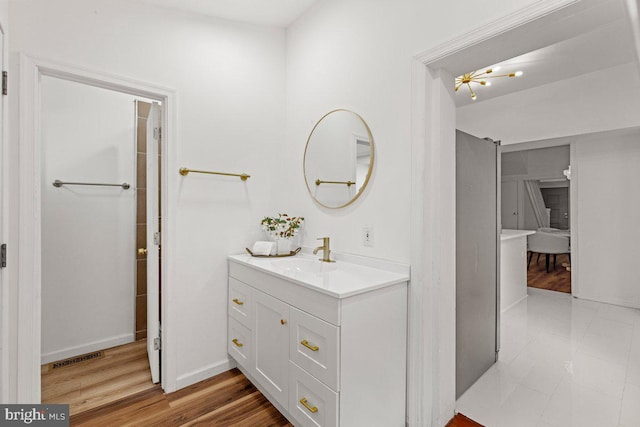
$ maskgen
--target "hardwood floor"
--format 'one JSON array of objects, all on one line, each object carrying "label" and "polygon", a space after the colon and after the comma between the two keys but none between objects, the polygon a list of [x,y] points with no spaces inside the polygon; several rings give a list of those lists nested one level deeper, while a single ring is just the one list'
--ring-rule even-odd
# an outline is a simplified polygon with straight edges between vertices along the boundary
[{"label": "hardwood floor", "polygon": [[235,369],[170,394],[165,394],[159,385],[151,383],[145,340],[105,350],[105,357],[51,370],[48,365],[42,365],[42,403],[69,403],[72,426],[205,426],[270,427],[292,426],[246,378],[239,370]]},{"label": "hardwood floor", "polygon": [[[48,365],[42,365],[42,389],[43,403],[70,403],[70,426],[202,426],[235,427],[294,427],[248,380],[239,370],[234,369],[170,394],[165,394],[159,385],[152,385],[146,351],[145,340],[105,350],[105,357],[51,370]],[[483,427],[460,413],[446,425],[449,427]]]},{"label": "hardwood floor", "polygon": [[445,426],[448,427],[485,427],[480,424],[463,415],[459,413]]},{"label": "hardwood floor", "polygon": [[104,350],[104,357],[54,369],[50,369],[49,364],[41,366],[42,398],[42,403],[66,403],[70,405],[70,411],[71,415],[97,407],[105,404],[155,387],[151,380],[149,365],[146,350],[146,340]]},{"label": "hardwood floor", "polygon": [[539,262],[536,262],[537,254],[534,254],[533,258],[527,272],[527,285],[530,287],[567,293],[571,293],[571,272],[567,268],[563,267],[563,263],[569,263],[568,255],[557,255],[556,269],[553,269],[553,260],[550,261],[550,269],[549,273],[546,272],[545,261],[545,256],[541,254]]},{"label": "hardwood floor", "polygon": [[159,386],[155,388],[71,417],[71,426],[226,426],[249,427],[292,426],[245,377],[239,370],[234,369],[171,394],[164,394]]}]

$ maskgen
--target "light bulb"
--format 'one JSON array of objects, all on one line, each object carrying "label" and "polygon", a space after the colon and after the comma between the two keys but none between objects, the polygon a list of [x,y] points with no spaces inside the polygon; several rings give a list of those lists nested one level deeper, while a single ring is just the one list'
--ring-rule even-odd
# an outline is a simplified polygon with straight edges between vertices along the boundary
[{"label": "light bulb", "polygon": [[516,77],[519,77],[523,75],[523,72],[521,71],[516,71],[515,74]]},{"label": "light bulb", "polygon": [[501,68],[500,66],[496,66],[492,68],[492,71],[496,72],[500,70]]},{"label": "light bulb", "polygon": [[476,100],[477,97],[474,93],[471,97],[472,100]]},{"label": "light bulb", "polygon": [[488,81],[483,84],[486,86],[491,86],[491,82]]}]

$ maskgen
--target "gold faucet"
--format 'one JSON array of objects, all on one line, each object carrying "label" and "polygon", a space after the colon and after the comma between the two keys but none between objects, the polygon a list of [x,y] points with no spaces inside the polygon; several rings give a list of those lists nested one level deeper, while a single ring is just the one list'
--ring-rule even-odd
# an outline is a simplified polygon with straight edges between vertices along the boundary
[{"label": "gold faucet", "polygon": [[323,240],[323,245],[315,248],[313,251],[314,256],[320,250],[324,251],[323,252],[323,258],[320,258],[321,261],[326,262],[334,262],[336,261],[330,259],[330,238],[328,237],[324,237],[316,239],[319,240]]}]

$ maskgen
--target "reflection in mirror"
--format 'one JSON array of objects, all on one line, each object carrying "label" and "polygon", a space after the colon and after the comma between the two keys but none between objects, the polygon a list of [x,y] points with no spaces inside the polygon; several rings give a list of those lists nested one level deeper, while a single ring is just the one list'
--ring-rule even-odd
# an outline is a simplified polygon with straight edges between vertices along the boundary
[{"label": "reflection in mirror", "polygon": [[339,109],[329,112],[319,120],[311,132],[306,145],[304,159],[304,174],[307,187],[314,200],[323,206],[330,208],[340,208],[348,205],[358,198],[363,191],[370,177],[373,166],[374,156],[374,150],[373,139],[369,128],[364,120],[357,114],[351,111]]}]

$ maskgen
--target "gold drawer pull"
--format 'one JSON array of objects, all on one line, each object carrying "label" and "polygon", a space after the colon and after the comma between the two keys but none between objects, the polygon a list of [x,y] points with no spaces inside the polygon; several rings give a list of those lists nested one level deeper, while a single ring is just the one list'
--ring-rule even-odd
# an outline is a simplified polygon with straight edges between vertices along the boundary
[{"label": "gold drawer pull", "polygon": [[287,320],[285,319],[281,319],[280,321],[281,325],[285,325],[287,324]]},{"label": "gold drawer pull", "polygon": [[314,406],[313,407],[311,406],[307,403],[307,399],[303,397],[299,402],[308,410],[310,411],[308,412],[314,413],[318,412],[318,408]]},{"label": "gold drawer pull", "polygon": [[240,299],[236,298],[232,300],[234,301],[233,302],[237,304],[238,305],[244,305],[244,302],[239,300]]},{"label": "gold drawer pull", "polygon": [[301,344],[309,349],[313,351],[318,351],[319,349],[319,347],[318,346],[310,345],[307,340],[303,340],[302,342],[301,340]]},{"label": "gold drawer pull", "polygon": [[243,347],[243,344],[238,341],[238,339],[233,339],[232,342],[238,347]]}]

